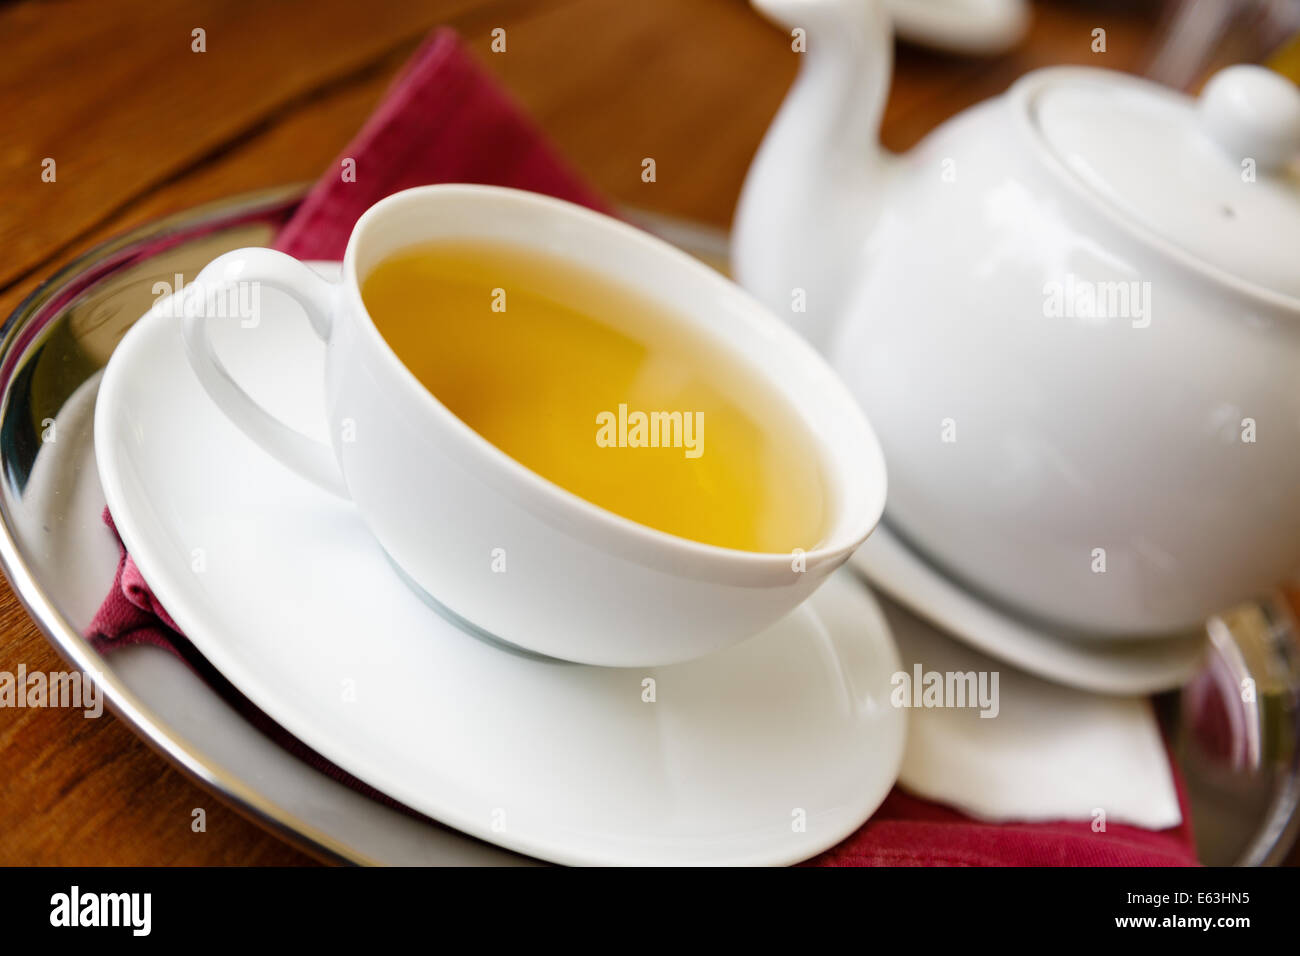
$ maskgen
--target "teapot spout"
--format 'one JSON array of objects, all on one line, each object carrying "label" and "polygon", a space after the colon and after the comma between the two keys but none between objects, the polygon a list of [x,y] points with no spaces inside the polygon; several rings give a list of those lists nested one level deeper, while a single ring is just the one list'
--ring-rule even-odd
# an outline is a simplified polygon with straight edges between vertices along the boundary
[{"label": "teapot spout", "polygon": [[737,281],[777,314],[785,318],[816,346],[825,350],[836,318],[843,311],[855,272],[856,257],[879,212],[889,158],[879,145],[878,134],[892,68],[892,33],[882,0],[751,0],[754,8],[790,31],[791,51],[803,60],[795,82],[761,144],[747,176],[734,220],[732,265]]}]

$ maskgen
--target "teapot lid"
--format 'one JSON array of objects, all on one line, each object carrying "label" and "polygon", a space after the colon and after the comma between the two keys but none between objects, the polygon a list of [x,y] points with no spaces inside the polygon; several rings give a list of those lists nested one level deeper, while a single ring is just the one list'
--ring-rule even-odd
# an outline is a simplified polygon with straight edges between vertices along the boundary
[{"label": "teapot lid", "polygon": [[1030,121],[1053,154],[1080,183],[1139,227],[1212,270],[1264,291],[1300,299],[1300,88],[1281,75],[1259,66],[1237,65],[1216,73],[1196,100],[1138,78],[1104,70],[1067,68],[1040,71],[1026,92]]}]

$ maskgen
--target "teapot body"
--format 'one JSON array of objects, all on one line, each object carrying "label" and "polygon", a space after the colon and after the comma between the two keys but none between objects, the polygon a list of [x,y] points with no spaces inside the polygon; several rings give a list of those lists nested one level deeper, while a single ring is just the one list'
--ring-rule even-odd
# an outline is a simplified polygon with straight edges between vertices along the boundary
[{"label": "teapot body", "polygon": [[1293,306],[1200,268],[1073,183],[1067,170],[1036,140],[1009,93],[958,115],[895,164],[875,226],[847,255],[854,277],[824,348],[876,428],[891,472],[886,521],[923,556],[976,591],[1021,613],[1090,637],[1158,635],[1194,628],[1209,614],[1261,593],[1300,569],[1300,315]]}]

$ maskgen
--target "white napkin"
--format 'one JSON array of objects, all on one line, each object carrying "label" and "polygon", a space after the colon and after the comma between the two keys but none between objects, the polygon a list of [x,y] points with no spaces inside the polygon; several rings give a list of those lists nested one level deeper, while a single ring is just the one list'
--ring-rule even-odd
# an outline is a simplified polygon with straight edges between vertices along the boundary
[{"label": "white napkin", "polygon": [[[1098,820],[1130,824],[1154,830],[1177,826],[1182,819],[1169,760],[1150,701],[1141,697],[1109,697],[1056,685],[1016,670],[953,639],[878,592],[910,680],[920,664],[923,688],[925,673],[986,673],[985,691],[993,691],[992,672],[997,672],[996,716],[980,717],[981,707],[910,707],[907,745],[899,782],[913,794],[952,806],[973,817],[993,821]],[[899,678],[896,694],[910,691]]]}]

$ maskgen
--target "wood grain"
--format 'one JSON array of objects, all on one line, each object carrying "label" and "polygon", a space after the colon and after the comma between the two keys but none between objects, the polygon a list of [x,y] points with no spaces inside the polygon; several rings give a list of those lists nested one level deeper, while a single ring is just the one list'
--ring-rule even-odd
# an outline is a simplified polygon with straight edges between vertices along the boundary
[{"label": "wood grain", "polygon": [[[298,0],[264,3],[201,0],[169,5],[136,0],[27,1],[0,5],[0,314],[6,314],[44,275],[104,238],[163,214],[247,190],[310,179],[327,166],[377,102],[397,69],[431,27],[444,22],[457,28],[491,71],[517,96],[582,172],[617,201],[726,226],[746,168],[798,64],[785,36],[754,15],[742,0],[549,0],[445,0],[441,2]],[[282,864],[312,862],[195,786],[111,717],[85,721],[77,711],[0,709],[0,864]],[[1053,62],[1096,62],[1087,41],[1098,15],[1066,3],[1040,9],[1031,40],[1016,53],[990,63],[901,49],[883,134],[887,146],[904,149],[953,113],[1004,88],[1026,69]],[[5,584],[0,584],[0,670],[52,670],[63,666]],[[1101,15],[1110,37],[1107,66],[1136,70],[1145,60],[1152,21],[1148,8],[1114,7]],[[206,834],[190,832],[190,812],[201,805],[209,814]],[[507,28],[507,53],[489,51],[490,30]],[[656,158],[657,182],[640,182],[641,159]],[[207,53],[191,52],[191,29],[206,29]],[[57,162],[57,182],[41,182],[41,160]]]}]

